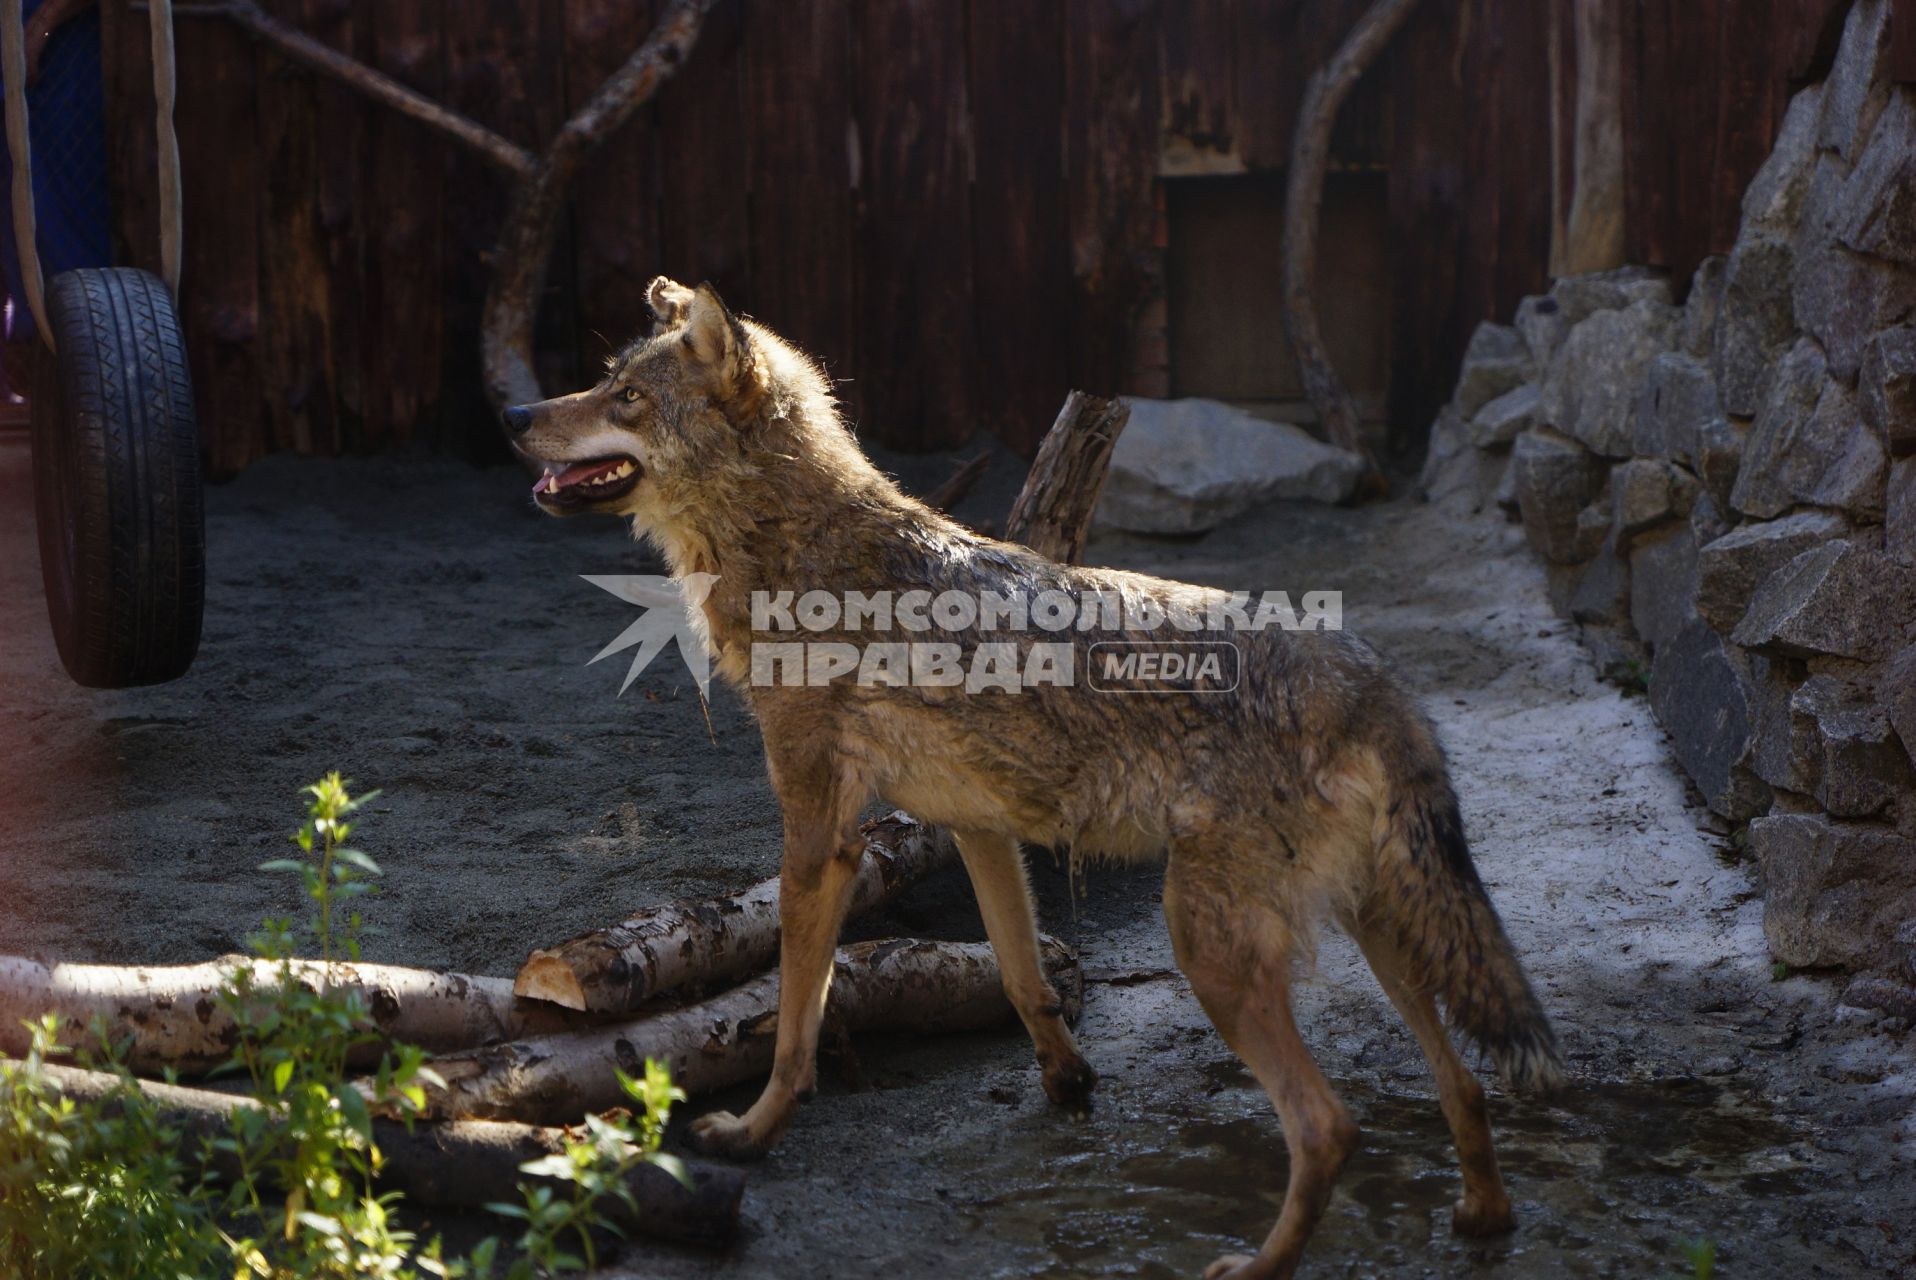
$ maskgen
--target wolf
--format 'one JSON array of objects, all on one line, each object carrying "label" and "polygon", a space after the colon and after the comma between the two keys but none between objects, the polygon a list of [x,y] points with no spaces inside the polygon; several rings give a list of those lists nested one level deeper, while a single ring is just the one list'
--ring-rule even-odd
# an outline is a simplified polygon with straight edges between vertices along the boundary
[{"label": "wolf", "polygon": [[[504,411],[510,446],[537,476],[532,496],[547,513],[622,515],[678,575],[716,575],[692,619],[717,671],[752,707],[782,815],[780,988],[775,1063],[760,1098],[741,1116],[715,1111],[690,1127],[692,1145],[724,1157],[760,1157],[781,1138],[814,1088],[816,1051],[835,949],[858,859],[860,812],[877,799],[953,832],[1009,995],[1034,1044],[1046,1094],[1063,1105],[1084,1107],[1096,1080],[1041,969],[1023,845],[1110,858],[1165,858],[1163,909],[1177,961],[1207,1016],[1267,1091],[1281,1120],[1290,1166],[1279,1218],[1255,1255],[1220,1257],[1206,1279],[1291,1276],[1358,1131],[1298,1032],[1290,995],[1321,921],[1333,920],[1353,938],[1428,1060],[1462,1168],[1453,1229],[1472,1236],[1508,1230],[1514,1220],[1488,1129],[1485,1091],[1452,1044],[1444,1020],[1479,1045],[1515,1087],[1548,1091],[1562,1073],[1555,1037],[1473,865],[1443,753],[1431,723],[1370,647],[1344,631],[1217,626],[1220,591],[1131,573],[1063,565],[968,529],[904,493],[860,451],[817,364],[762,325],[734,315],[708,285],[693,289],[661,277],[647,289],[654,330],[620,350],[593,388]],[[802,668],[761,661],[768,648],[789,658],[795,635],[768,604],[811,591],[844,598],[982,596],[1028,608],[1050,593],[1119,604],[1067,632],[961,626],[956,613],[912,614],[906,640],[942,643],[960,671],[992,655],[1016,665],[1048,642],[1087,676],[1098,646],[1156,644],[1151,616],[1195,620],[1175,640],[1230,649],[1231,687],[1152,688],[1056,678],[1010,689],[995,681],[853,677],[841,662]],[[819,607],[798,639],[870,648],[873,622]]]}]

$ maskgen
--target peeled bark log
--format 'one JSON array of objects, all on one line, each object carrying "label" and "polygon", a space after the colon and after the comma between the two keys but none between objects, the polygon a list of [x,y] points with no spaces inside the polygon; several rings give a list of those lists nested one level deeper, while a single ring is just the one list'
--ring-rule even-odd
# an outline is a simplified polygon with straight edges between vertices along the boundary
[{"label": "peeled bark log", "polygon": [[[55,1012],[59,1017],[61,1042],[81,1048],[95,1043],[91,1027],[98,1018],[112,1044],[125,1046],[129,1068],[138,1073],[167,1067],[186,1075],[200,1074],[230,1059],[238,1035],[218,995],[233,974],[249,969],[256,987],[267,988],[279,982],[279,963],[234,955],[198,965],[135,967],[40,962],[18,957],[0,957],[0,1054],[23,1054],[29,1039],[22,1022]],[[387,965],[294,960],[295,978],[311,988],[325,984],[362,993],[374,1026],[386,1040],[416,1044],[432,1052],[445,1052],[575,1028],[582,1020],[546,1005],[514,998],[510,980],[438,973]],[[363,1049],[362,1060],[375,1060],[384,1044]]]},{"label": "peeled bark log", "polygon": [[[429,1090],[428,1111],[434,1118],[509,1117],[536,1123],[563,1123],[618,1104],[623,1096],[615,1071],[637,1075],[648,1057],[667,1065],[676,1084],[690,1095],[713,1091],[768,1072],[775,1045],[779,980],[770,973],[706,1001],[648,1018],[439,1058],[431,1065],[448,1082],[445,1091]],[[989,945],[895,940],[858,944],[838,950],[826,1016],[845,1029],[941,1032],[993,1027],[1014,1017]],[[1081,989],[1075,956],[1062,943],[1042,938],[1043,963],[1072,1020],[1077,1016]]]},{"label": "peeled bark log", "polygon": [[[691,984],[707,985],[760,972],[777,958],[779,946],[779,879],[774,876],[731,898],[671,904],[643,911],[614,926],[589,932],[552,948],[533,951],[511,987],[518,996],[597,1013],[631,1013],[655,996]],[[957,860],[949,834],[929,828],[900,812],[865,825],[866,847],[853,888],[849,914],[857,915],[882,904],[931,872]]]},{"label": "peeled bark log", "polygon": [[1120,400],[1099,398],[1077,390],[1071,391],[1053,426],[1046,435],[1007,520],[1005,541],[1020,542],[1052,560],[1067,564],[1078,563],[1088,539],[1092,517],[1107,479],[1111,454],[1129,416],[1129,408]]},{"label": "peeled bark log", "polygon": [[[476,1210],[491,1202],[519,1202],[518,1183],[540,1181],[519,1171],[522,1164],[563,1150],[565,1130],[520,1124],[476,1121],[408,1127],[400,1122],[375,1117],[373,1137],[384,1159],[377,1178],[380,1189],[402,1191],[410,1202],[424,1206]],[[665,1239],[710,1244],[724,1243],[735,1235],[745,1178],[736,1168],[687,1161],[690,1188],[655,1166],[639,1166],[627,1179],[639,1209],[635,1216],[611,1197],[603,1204],[614,1222],[625,1230]],[[234,1111],[259,1105],[249,1097],[141,1080],[138,1088],[184,1136],[182,1152],[202,1151],[201,1139],[223,1136]],[[76,1101],[93,1101],[119,1094],[122,1078],[111,1074],[49,1064],[38,1069],[55,1089]],[[215,1152],[210,1167],[217,1176],[231,1178],[236,1170],[230,1154]],[[0,1062],[0,1073],[21,1069],[19,1062]]]},{"label": "peeled bark log", "polygon": [[1367,467],[1358,489],[1358,498],[1385,493],[1388,484],[1364,440],[1354,400],[1333,367],[1319,327],[1314,299],[1320,206],[1333,128],[1340,107],[1363,72],[1406,19],[1418,0],[1373,0],[1329,61],[1309,79],[1300,106],[1290,159],[1282,249],[1282,294],[1287,332],[1306,392],[1332,443],[1358,454]]}]

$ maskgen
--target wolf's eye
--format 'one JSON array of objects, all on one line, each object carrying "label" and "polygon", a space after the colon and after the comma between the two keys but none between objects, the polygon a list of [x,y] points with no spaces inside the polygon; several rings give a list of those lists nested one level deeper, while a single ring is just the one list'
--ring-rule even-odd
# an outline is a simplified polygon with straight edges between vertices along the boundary
[{"label": "wolf's eye", "polygon": [[631,403],[636,401],[640,398],[640,394],[639,390],[633,387],[627,387],[623,392],[623,400],[627,403]]}]

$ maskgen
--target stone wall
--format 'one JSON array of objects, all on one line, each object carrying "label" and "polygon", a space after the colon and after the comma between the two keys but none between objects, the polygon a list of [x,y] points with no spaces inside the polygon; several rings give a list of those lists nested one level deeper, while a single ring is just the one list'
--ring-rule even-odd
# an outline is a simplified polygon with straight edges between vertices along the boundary
[{"label": "stone wall", "polygon": [[1916,398],[1916,95],[1884,78],[1889,0],[1858,0],[1829,78],[1794,97],[1773,154],[1746,192],[1735,249],[1702,265],[1677,302],[1672,280],[1638,268],[1558,280],[1548,295],[1524,299],[1510,325],[1482,325],[1472,341],[1452,399],[1437,421],[1421,486],[1429,500],[1515,519],[1548,568],[1557,605],[1577,622],[1610,676],[1646,687],[1679,761],[1714,812],[1741,829],[1764,881],[1766,934],[1775,957],[1790,964],[1877,972],[1854,989],[1878,992],[1916,981]]}]

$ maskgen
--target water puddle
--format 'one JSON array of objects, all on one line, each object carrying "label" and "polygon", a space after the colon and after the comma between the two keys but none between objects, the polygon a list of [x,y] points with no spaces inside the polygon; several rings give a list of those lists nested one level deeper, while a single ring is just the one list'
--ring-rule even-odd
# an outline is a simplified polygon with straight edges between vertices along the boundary
[{"label": "water puddle", "polygon": [[[1718,1274],[1801,1276],[1832,1260],[1807,1229],[1818,1220],[1811,1192],[1825,1188],[1805,1135],[1756,1102],[1707,1082],[1595,1084],[1549,1106],[1498,1101],[1494,1116],[1498,1145],[1520,1220],[1517,1233],[1485,1243],[1451,1235],[1448,1214],[1459,1187],[1447,1132],[1434,1100],[1346,1087],[1343,1094],[1363,1128],[1362,1145],[1347,1167],[1308,1254],[1311,1275],[1662,1277],[1688,1274],[1681,1245],[1700,1236],[1718,1242]],[[1018,1250],[1023,1260],[996,1275],[1191,1277],[1220,1252],[1243,1250],[1267,1231],[1277,1212],[1286,1161],[1279,1126],[1260,1091],[1233,1083],[1199,1102],[1108,1095],[1092,1120],[1069,1129],[1030,1113],[1012,1117],[999,1142],[958,1154],[970,1185],[1005,1189],[958,1205],[970,1229]]]}]

